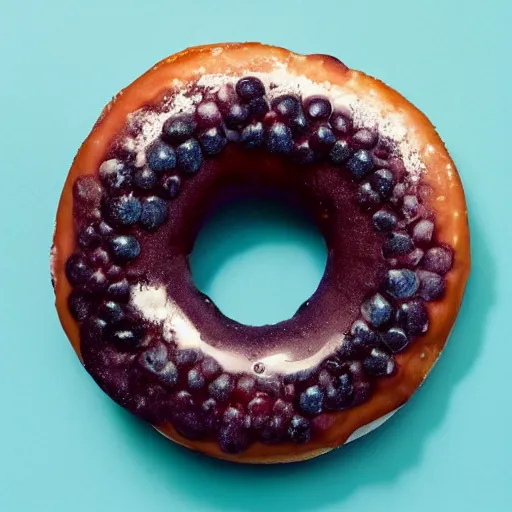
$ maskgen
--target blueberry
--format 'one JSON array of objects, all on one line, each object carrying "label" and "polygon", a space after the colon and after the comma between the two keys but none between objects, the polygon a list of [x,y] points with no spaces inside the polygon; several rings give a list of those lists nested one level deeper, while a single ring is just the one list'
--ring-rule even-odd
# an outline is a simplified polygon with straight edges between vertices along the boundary
[{"label": "blueberry", "polygon": [[391,171],[384,169],[377,169],[372,175],[370,179],[371,184],[373,189],[379,194],[382,199],[387,199],[391,196],[394,185],[394,177]]},{"label": "blueberry", "polygon": [[164,367],[157,375],[159,381],[163,384],[169,387],[172,387],[176,385],[178,381],[178,370],[173,362],[169,360]]},{"label": "blueberry", "polygon": [[158,180],[157,175],[153,170],[147,168],[143,168],[145,169],[140,169],[135,173],[134,178],[134,184],[139,188],[143,190],[150,190],[156,186]]},{"label": "blueberry", "polygon": [[365,182],[360,185],[358,189],[356,198],[358,203],[361,208],[365,210],[369,210],[376,207],[380,205],[380,197],[378,193],[374,190],[369,182]]},{"label": "blueberry", "polygon": [[110,265],[106,272],[106,276],[109,280],[114,281],[120,279],[122,276],[123,272],[121,267],[117,265]]},{"label": "blueberry", "polygon": [[413,195],[404,195],[403,200],[403,205],[402,210],[406,218],[410,219],[416,216],[418,212],[419,204],[418,198]]},{"label": "blueberry", "polygon": [[244,423],[244,417],[243,408],[236,406],[228,406],[225,411],[222,420],[222,424],[219,430],[219,443],[222,450],[227,453],[234,454],[239,453],[249,446],[249,438],[247,430]]},{"label": "blueberry", "polygon": [[324,394],[322,390],[319,386],[315,385],[308,388],[300,395],[299,401],[299,405],[301,409],[305,414],[312,415],[320,413],[322,410],[324,398]]},{"label": "blueberry", "polygon": [[383,254],[385,258],[395,257],[406,254],[413,248],[413,243],[409,235],[404,232],[397,231],[389,234],[383,245]]},{"label": "blueberry", "polygon": [[385,287],[388,293],[395,298],[399,299],[410,298],[415,294],[419,286],[419,281],[415,272],[408,269],[393,269],[388,271],[388,273]]},{"label": "blueberry", "polygon": [[368,321],[373,326],[377,328],[388,322],[392,314],[392,306],[383,296],[378,293],[363,303],[361,307],[361,312],[366,321]]},{"label": "blueberry", "polygon": [[87,264],[83,255],[79,254],[74,254],[69,257],[66,263],[66,275],[69,281],[72,285],[76,285],[83,284],[92,276],[93,271]]},{"label": "blueberry", "polygon": [[174,408],[172,416],[172,422],[177,431],[185,438],[194,440],[199,439],[206,434],[206,426],[204,420],[203,412],[201,408],[197,407],[191,394],[186,391],[181,391],[172,396],[172,403]]},{"label": "blueberry", "polygon": [[224,424],[233,423],[243,425],[245,424],[245,413],[244,409],[241,405],[237,404],[238,405],[231,405],[226,408],[222,417],[222,421]]},{"label": "blueberry", "polygon": [[269,421],[265,425],[261,433],[261,442],[269,444],[276,444],[281,442],[285,439],[287,432],[289,423],[289,419],[284,416],[279,414],[274,414],[276,415],[271,416]]},{"label": "blueberry", "polygon": [[124,188],[129,188],[132,183],[132,178],[131,169],[125,166],[125,164],[116,159],[112,159],[102,163],[99,169],[99,175],[104,185],[114,192],[118,191]]},{"label": "blueberry", "polygon": [[238,398],[244,402],[249,402],[254,395],[256,391],[256,380],[252,377],[248,375],[244,375],[239,378],[236,384],[234,392]]},{"label": "blueberry", "polygon": [[357,147],[361,148],[370,149],[374,147],[377,143],[378,137],[377,133],[371,130],[367,129],[360,129],[353,135],[352,139],[352,143]]},{"label": "blueberry", "polygon": [[210,395],[218,401],[223,402],[227,401],[234,387],[234,381],[232,376],[228,374],[222,374],[213,381],[212,381],[208,387],[208,391]]},{"label": "blueberry", "polygon": [[98,233],[93,225],[90,225],[81,230],[78,236],[78,243],[82,248],[87,249],[91,249],[97,247],[101,241],[101,237],[99,233]]},{"label": "blueberry", "polygon": [[108,281],[104,273],[101,269],[95,271],[87,281],[85,286],[87,291],[93,294],[101,294],[107,289],[108,285]]},{"label": "blueberry", "polygon": [[219,407],[215,399],[209,398],[202,403],[201,408],[204,418],[206,427],[208,431],[213,432],[218,430],[221,420],[221,412]]},{"label": "blueberry", "polygon": [[203,374],[207,380],[211,379],[215,377],[221,373],[222,369],[215,359],[211,357],[205,357],[201,363],[201,370]]},{"label": "blueberry", "polygon": [[227,143],[227,139],[224,130],[220,127],[215,127],[205,131],[199,137],[199,141],[203,150],[204,154],[211,156],[219,154],[223,150]]},{"label": "blueberry", "polygon": [[247,410],[251,420],[251,426],[257,429],[261,429],[264,425],[270,421],[270,418],[274,401],[271,397],[264,393],[257,393],[259,394],[248,403]]},{"label": "blueberry", "polygon": [[193,139],[189,139],[177,147],[177,160],[179,168],[184,172],[189,174],[193,174],[199,171],[203,161],[201,148],[197,140]]},{"label": "blueberry", "polygon": [[281,379],[276,375],[272,376],[268,376],[263,378],[257,378],[257,388],[261,391],[273,396],[276,397],[281,395],[283,391],[283,383]]},{"label": "blueberry", "polygon": [[196,113],[197,120],[199,125],[209,128],[219,126],[222,122],[222,116],[218,107],[216,103],[212,101],[206,101],[201,103],[197,106]]},{"label": "blueberry", "polygon": [[101,221],[98,227],[98,230],[101,235],[104,236],[112,235],[114,231],[112,227],[104,221]]},{"label": "blueberry", "polygon": [[378,349],[373,349],[371,353],[363,362],[363,366],[366,374],[372,377],[390,376],[394,373],[396,366],[394,359],[386,353]]},{"label": "blueberry", "polygon": [[336,376],[340,375],[346,371],[346,365],[339,358],[335,357],[331,357],[324,362],[323,367],[327,369],[329,373]]},{"label": "blueberry", "polygon": [[129,283],[125,278],[123,280],[110,284],[107,289],[107,293],[108,297],[116,300],[125,302],[129,299],[130,291]]},{"label": "blueberry", "polygon": [[272,410],[274,413],[280,415],[284,417],[289,421],[293,415],[294,411],[293,404],[289,402],[282,399],[277,399],[274,404]]},{"label": "blueberry", "polygon": [[200,439],[206,435],[207,431],[203,415],[198,408],[192,408],[175,412],[172,417],[172,421],[173,425],[179,434],[188,439],[192,440],[196,440]]},{"label": "blueberry", "polygon": [[406,348],[409,342],[409,338],[403,329],[396,327],[392,327],[382,336],[382,340],[385,345],[394,353],[400,352]]},{"label": "blueberry", "polygon": [[116,260],[121,263],[126,263],[138,257],[140,253],[140,245],[138,241],[135,237],[127,235],[113,236],[108,241],[110,250],[111,250]]},{"label": "blueberry", "polygon": [[299,115],[302,111],[301,105],[299,100],[295,97],[290,95],[284,95],[274,99],[272,103],[273,108],[283,119],[288,120],[294,118]]},{"label": "blueberry", "polygon": [[435,227],[433,222],[425,219],[420,221],[414,225],[412,235],[414,242],[421,244],[428,244],[432,239],[434,228]]},{"label": "blueberry", "polygon": [[239,99],[234,86],[230,83],[226,83],[220,87],[216,95],[217,97],[217,101],[223,109],[228,108],[231,104],[235,103]]},{"label": "blueberry", "polygon": [[378,336],[375,342],[369,339],[362,338],[355,336],[348,335],[344,338],[342,342],[339,346],[336,351],[339,356],[344,359],[349,359],[363,355],[369,352],[374,346],[378,344]]},{"label": "blueberry", "polygon": [[265,94],[265,87],[261,80],[255,77],[244,77],[238,81],[235,87],[236,92],[242,100],[247,101],[264,96]]},{"label": "blueberry", "polygon": [[154,346],[144,351],[140,356],[138,360],[139,365],[147,371],[155,375],[159,374],[165,367],[168,362],[168,352],[166,347],[163,343],[159,343]]},{"label": "blueberry", "polygon": [[201,372],[199,368],[192,368],[187,375],[187,381],[189,389],[200,389],[204,387],[206,383],[205,379]]},{"label": "blueberry", "polygon": [[352,128],[352,122],[348,116],[339,113],[335,113],[330,119],[330,123],[334,132],[339,135],[347,135],[351,132]]},{"label": "blueberry", "polygon": [[347,169],[351,174],[354,179],[359,180],[361,179],[373,169],[373,161],[372,156],[370,152],[366,150],[357,150],[347,163]]},{"label": "blueberry", "polygon": [[418,270],[417,275],[420,283],[419,288],[418,295],[426,301],[431,301],[439,299],[443,297],[445,293],[446,287],[444,278],[438,274],[428,271]]},{"label": "blueberry", "polygon": [[417,336],[425,333],[428,329],[429,323],[428,314],[426,309],[420,301],[416,300],[400,304],[396,314],[396,320],[399,326],[401,326],[409,336]]},{"label": "blueberry", "polygon": [[156,230],[167,221],[168,215],[168,206],[166,201],[156,196],[150,196],[152,197],[145,198],[142,203],[142,212],[140,218],[140,223],[142,227],[148,231],[154,231]]},{"label": "blueberry", "polygon": [[350,334],[356,339],[360,340],[361,344],[369,348],[373,348],[379,341],[379,337],[376,332],[371,329],[365,321],[358,320],[353,323],[351,327]]},{"label": "blueberry", "polygon": [[312,133],[310,137],[310,144],[312,148],[316,151],[323,152],[328,152],[333,146],[336,142],[336,138],[333,132],[330,127],[324,126],[318,126]]},{"label": "blueberry", "polygon": [[178,175],[173,175],[165,178],[162,183],[161,188],[161,195],[168,199],[175,199],[179,195],[181,188],[181,179]]},{"label": "blueberry", "polygon": [[419,248],[414,248],[411,252],[404,256],[400,258],[400,262],[410,267],[415,267],[419,265],[424,256],[424,251]]},{"label": "blueberry", "polygon": [[125,314],[121,306],[117,302],[113,301],[107,301],[100,307],[98,312],[99,316],[109,323],[115,323],[119,322],[124,319]]},{"label": "blueberry", "polygon": [[268,148],[271,153],[282,154],[290,154],[293,150],[293,143],[291,130],[284,123],[276,123],[268,130],[266,143]]},{"label": "blueberry", "polygon": [[110,260],[108,252],[100,247],[99,247],[89,254],[88,259],[91,264],[96,268],[100,267],[104,267],[109,264]]},{"label": "blueberry", "polygon": [[236,130],[240,128],[245,125],[249,118],[250,113],[248,105],[235,103],[228,110],[225,117],[225,123],[226,127],[232,130]]},{"label": "blueberry", "polygon": [[391,202],[398,204],[402,201],[404,196],[406,187],[405,183],[397,183],[394,188],[391,200]]},{"label": "blueberry", "polygon": [[299,114],[292,118],[287,121],[287,123],[291,130],[293,134],[298,135],[303,135],[307,132],[309,125],[307,120],[304,114],[301,111]]},{"label": "blueberry", "polygon": [[157,172],[169,171],[175,168],[176,164],[176,155],[173,148],[161,140],[157,140],[146,149],[146,160],[147,164],[152,171]]},{"label": "blueberry", "polygon": [[293,152],[293,160],[302,165],[309,165],[315,162],[315,155],[314,151],[310,147],[309,141],[307,140],[295,146]]},{"label": "blueberry", "polygon": [[82,321],[88,318],[91,313],[93,308],[93,304],[90,297],[82,292],[77,290],[73,290],[70,294],[68,298],[68,306],[72,316],[78,321]]},{"label": "blueberry", "polygon": [[344,139],[336,141],[331,150],[329,156],[333,164],[338,165],[342,164],[348,160],[352,153],[349,145]]},{"label": "blueberry", "polygon": [[270,108],[268,101],[265,97],[258,97],[260,98],[255,98],[251,100],[248,104],[251,116],[252,116],[256,119],[261,119],[269,112]]},{"label": "blueberry", "polygon": [[173,394],[171,397],[172,399],[174,412],[179,412],[184,411],[191,410],[195,408],[195,403],[194,398],[191,393],[185,390],[183,390]]},{"label": "blueberry", "polygon": [[119,225],[129,226],[134,224],[139,220],[142,210],[140,201],[132,195],[121,195],[123,196],[108,199],[105,204],[105,213],[111,223]]},{"label": "blueberry", "polygon": [[249,436],[247,430],[244,426],[236,423],[228,423],[220,427],[219,434],[219,444],[223,452],[230,454],[237,454],[245,450],[249,444]]},{"label": "blueberry", "polygon": [[327,387],[325,398],[325,407],[329,410],[335,411],[347,407],[351,402],[354,390],[351,376],[347,373],[345,373],[335,379],[334,383]]},{"label": "blueberry", "polygon": [[311,430],[309,421],[299,415],[295,415],[292,419],[289,426],[288,430],[288,434],[290,438],[293,442],[300,443],[306,443],[310,440],[311,436]]},{"label": "blueberry", "polygon": [[327,120],[331,115],[332,111],[332,107],[330,102],[327,98],[320,96],[312,96],[314,97],[307,98],[304,102],[304,107],[307,117],[312,120]]},{"label": "blueberry", "polygon": [[373,225],[375,230],[380,232],[385,231],[390,231],[396,227],[397,223],[397,218],[395,214],[386,210],[379,210],[373,215],[372,219]]},{"label": "blueberry", "polygon": [[162,132],[164,137],[169,141],[178,143],[183,142],[192,136],[196,128],[196,123],[192,114],[183,114],[173,118],[170,118],[164,123]]},{"label": "blueberry", "polygon": [[246,148],[256,148],[261,147],[264,143],[264,130],[263,126],[261,122],[256,122],[258,123],[249,124],[242,130],[240,140],[241,144]]},{"label": "blueberry", "polygon": [[178,367],[188,366],[189,367],[195,364],[200,360],[202,354],[198,350],[193,348],[185,349],[178,350],[175,357],[175,361]]},{"label": "blueberry", "polygon": [[[73,185],[73,198],[75,202],[74,206],[77,207],[80,212],[88,215],[93,211],[99,207],[103,191],[101,185],[95,176],[89,175],[77,177]],[[116,160],[111,160],[103,163],[100,167],[100,177],[108,183],[115,180],[109,179],[114,177],[105,171],[107,170],[121,168],[125,169],[122,164]]]},{"label": "blueberry", "polygon": [[451,250],[446,248],[440,247],[433,247],[426,252],[423,261],[423,267],[427,270],[439,274],[443,275],[447,273],[451,268],[453,264],[453,254]]}]

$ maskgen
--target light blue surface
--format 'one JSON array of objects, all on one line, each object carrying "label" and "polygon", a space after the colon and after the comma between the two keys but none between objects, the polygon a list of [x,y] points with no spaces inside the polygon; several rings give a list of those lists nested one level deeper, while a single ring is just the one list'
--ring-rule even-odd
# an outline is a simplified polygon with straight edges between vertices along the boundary
[{"label": "light blue surface", "polygon": [[[0,512],[67,511],[339,511],[504,511],[512,509],[512,410],[511,249],[511,99],[512,3],[508,0],[415,0],[234,1],[90,0],[84,2],[3,0],[0,16],[1,210],[0,363]],[[353,445],[307,464],[284,467],[240,467],[209,460],[172,445],[106,398],[79,365],[57,321],[48,271],[48,255],[55,211],[63,181],[76,150],[110,97],[160,58],[190,45],[227,40],[260,40],[307,53],[329,53],[388,82],[424,110],[438,127],[463,176],[471,216],[473,271],[463,308],[450,343],[432,376],[407,407],[374,434]],[[207,258],[196,267],[197,278],[233,316],[256,322],[285,317],[313,289],[321,274],[324,255],[321,242],[313,232],[296,224],[286,244],[275,237],[287,230],[261,223],[250,228],[267,242],[254,245],[246,241]],[[296,254],[305,283],[289,284],[288,295],[276,294],[272,276],[281,276],[282,283],[292,283],[286,261]],[[229,226],[240,234],[240,224],[255,218],[248,209],[236,220],[222,219],[213,226]],[[243,272],[240,288],[231,281]]]}]

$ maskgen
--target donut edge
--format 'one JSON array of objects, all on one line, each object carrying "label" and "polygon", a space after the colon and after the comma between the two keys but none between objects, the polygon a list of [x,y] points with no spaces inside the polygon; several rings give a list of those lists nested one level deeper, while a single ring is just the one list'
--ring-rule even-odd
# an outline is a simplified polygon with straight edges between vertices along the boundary
[{"label": "donut edge", "polygon": [[[433,140],[437,150],[443,149],[444,153],[440,157],[456,173],[450,187],[456,187],[455,195],[456,203],[464,206],[464,223],[458,223],[459,231],[455,230],[454,236],[463,241],[456,246],[456,257],[460,258],[456,275],[447,276],[447,285],[451,288],[452,304],[450,315],[442,315],[445,319],[445,326],[452,326],[457,316],[470,268],[470,256],[469,235],[463,188],[453,162],[446,151],[444,144],[430,122],[423,113],[398,93],[380,81],[358,71],[350,70],[334,57],[322,55],[298,55],[284,49],[254,43],[238,44],[228,43],[189,48],[162,61],[128,87],[116,95],[113,99],[103,110],[91,133],[76,157],[66,182],[59,205],[58,220],[64,208],[70,209],[71,199],[70,192],[72,179],[79,174],[86,154],[91,145],[97,142],[98,130],[105,128],[106,120],[124,100],[123,95],[130,89],[134,89],[149,77],[151,73],[181,60],[186,61],[196,56],[208,54],[215,49],[220,48],[227,52],[236,52],[245,49],[263,54],[267,51],[281,55],[286,62],[293,60],[299,65],[309,62],[339,75],[349,75],[352,80],[361,81],[381,91],[382,95],[390,97],[392,102],[399,102],[415,120],[414,128],[420,127],[425,134],[425,138]],[[413,395],[422,383],[437,360],[445,345],[448,336],[441,334],[436,342],[432,344],[432,351],[428,356],[429,362],[425,363],[417,384],[412,391],[406,393],[398,406],[391,411],[353,430],[346,441],[327,447],[316,447],[296,455],[292,453],[300,448],[292,444],[287,457],[260,454],[251,461],[249,457],[225,456],[205,451],[210,455],[238,462],[270,463],[277,462],[289,462],[309,459],[328,452],[337,446],[349,442],[370,432],[382,424]],[[63,243],[60,239],[63,232],[70,225],[69,221],[62,223],[57,222],[51,252],[50,268],[56,295],[56,304],[61,322],[76,352],[81,360],[77,327],[66,310],[66,303],[69,287],[63,277],[64,262],[69,253],[70,243]],[[155,426],[162,434],[180,444],[196,449],[193,443],[181,442],[180,435],[169,433],[169,429]],[[438,304],[428,309],[431,315],[439,311]],[[307,65],[304,74],[309,70]],[[431,177],[433,183],[436,177]],[[351,413],[356,414],[357,409]]]}]

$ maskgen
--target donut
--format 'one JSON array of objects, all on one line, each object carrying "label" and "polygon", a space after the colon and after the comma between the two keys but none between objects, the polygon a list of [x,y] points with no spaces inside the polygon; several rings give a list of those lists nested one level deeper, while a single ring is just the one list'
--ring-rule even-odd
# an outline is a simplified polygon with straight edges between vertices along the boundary
[{"label": "donut", "polygon": [[[405,404],[424,380],[443,349],[459,311],[470,268],[469,232],[464,191],[456,167],[432,124],[419,110],[387,85],[327,55],[301,55],[281,48],[254,43],[210,45],[190,48],[161,61],[123,90],[105,107],[74,160],[60,198],[51,255],[51,273],[59,319],[84,368],[109,397],[173,441],[210,456],[244,463],[272,463],[305,460],[327,452],[372,431]],[[268,193],[293,201],[312,217],[325,239],[328,252],[326,270],[315,292],[290,319],[273,325],[249,326],[230,320],[193,283],[188,260],[201,224],[221,202]]]}]

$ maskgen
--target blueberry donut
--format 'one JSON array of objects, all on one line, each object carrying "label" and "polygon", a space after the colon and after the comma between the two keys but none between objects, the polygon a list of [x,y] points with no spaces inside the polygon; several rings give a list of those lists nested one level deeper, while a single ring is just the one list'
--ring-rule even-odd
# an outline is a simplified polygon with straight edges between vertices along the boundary
[{"label": "blueberry donut", "polygon": [[[431,123],[421,112],[388,86],[325,55],[300,55],[281,48],[251,43],[194,47],[163,60],[112,99],[103,112],[75,158],[61,195],[51,256],[51,271],[58,313],[64,329],[84,367],[111,398],[174,441],[211,456],[247,463],[291,462],[315,457],[365,434],[386,420],[412,396],[440,355],[458,313],[470,267],[469,233],[463,187],[453,162]],[[314,218],[329,248],[326,271],[314,295],[288,320],[268,326],[245,326],[226,317],[193,283],[188,262],[201,223],[222,200],[269,192],[297,202]]]}]

